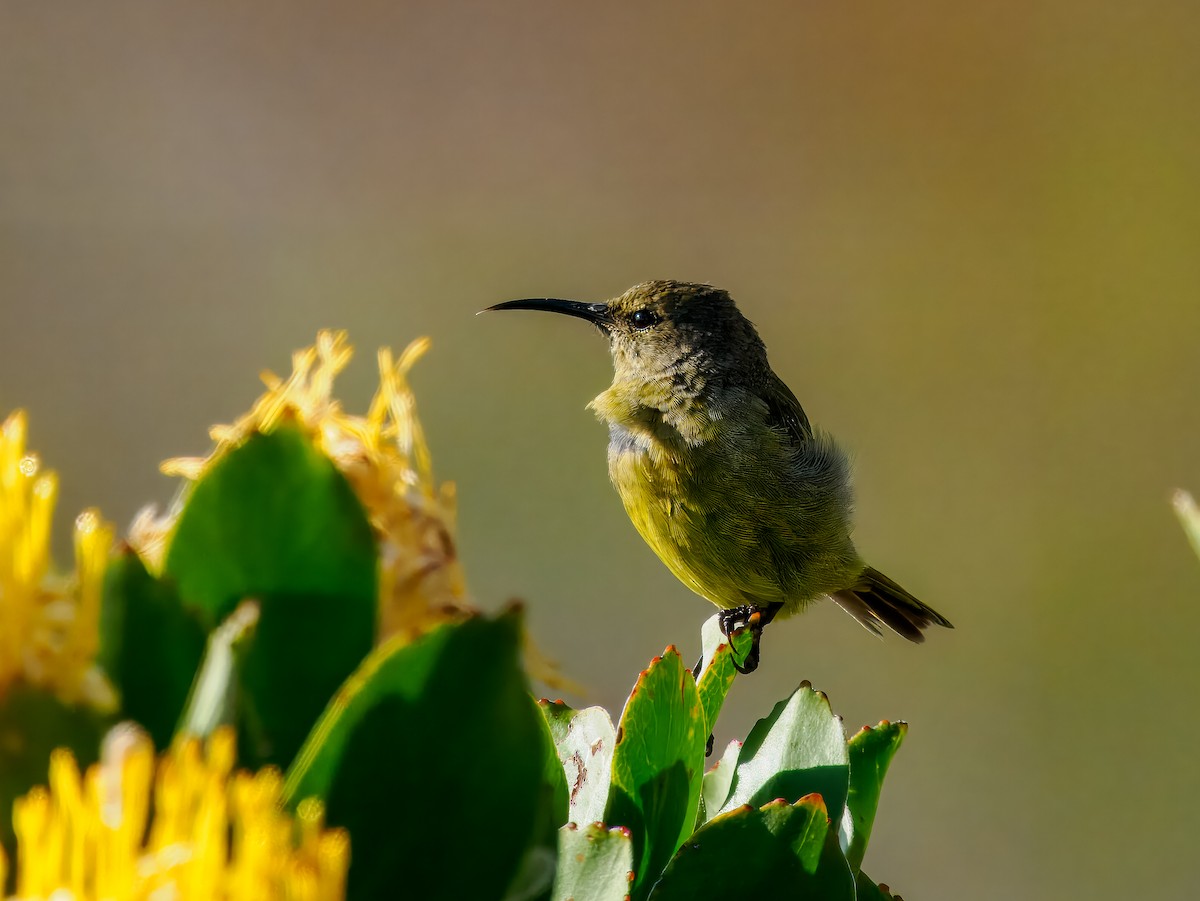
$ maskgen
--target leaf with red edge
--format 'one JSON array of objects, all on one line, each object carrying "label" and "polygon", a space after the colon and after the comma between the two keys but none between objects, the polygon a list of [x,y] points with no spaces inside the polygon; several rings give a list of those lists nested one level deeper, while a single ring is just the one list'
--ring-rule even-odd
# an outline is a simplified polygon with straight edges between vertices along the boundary
[{"label": "leaf with red edge", "polygon": [[568,825],[559,831],[558,867],[552,896],[555,901],[623,901],[628,898],[633,874],[633,849],[629,831],[622,827],[609,829],[599,822],[585,826]]},{"label": "leaf with red edge", "polygon": [[907,724],[903,722],[890,722],[885,720],[873,727],[865,726],[848,741],[850,767],[847,806],[841,822],[841,844],[851,865],[857,870],[861,866],[877,809],[883,781],[893,757],[907,733]]},{"label": "leaf with red edge", "polygon": [[618,727],[613,757],[610,789],[604,819],[608,825],[628,827],[632,835],[636,878],[632,893],[633,901],[644,899],[657,876],[694,827],[700,795],[707,730],[706,721],[693,677],[674,647],[670,647],[641,674],[627,702]]},{"label": "leaf with red edge", "polygon": [[840,823],[848,790],[849,770],[847,747],[840,719],[833,714],[827,697],[805,681],[789,698],[778,703],[768,717],[759,721],[751,731],[741,749],[733,785],[723,810],[729,810],[746,803],[758,807],[775,798],[791,801],[813,792],[821,794],[834,822]]},{"label": "leaf with red edge", "polygon": [[565,776],[569,798],[568,822],[584,825],[602,820],[610,788],[610,777],[616,732],[608,712],[600,707],[591,707],[580,711],[572,710],[562,703],[542,700],[539,706],[548,723],[561,769]]},{"label": "leaf with red edge", "polygon": [[697,898],[818,898],[822,901],[853,901],[855,894],[853,875],[839,848],[821,795],[805,795],[794,804],[778,799],[758,808],[745,804],[718,816],[694,833],[670,862],[650,896],[649,901],[690,901]]}]

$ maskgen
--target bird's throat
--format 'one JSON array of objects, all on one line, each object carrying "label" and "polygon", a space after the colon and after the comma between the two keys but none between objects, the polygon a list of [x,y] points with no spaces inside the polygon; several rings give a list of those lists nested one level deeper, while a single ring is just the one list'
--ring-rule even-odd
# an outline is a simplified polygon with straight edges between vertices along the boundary
[{"label": "bird's throat", "polygon": [[704,405],[699,403],[696,398],[672,389],[670,385],[658,385],[652,382],[626,382],[618,381],[588,404],[600,420],[609,426],[611,439],[632,450],[637,449],[648,451],[656,445],[663,450],[675,447],[697,447],[715,438],[714,425]]}]

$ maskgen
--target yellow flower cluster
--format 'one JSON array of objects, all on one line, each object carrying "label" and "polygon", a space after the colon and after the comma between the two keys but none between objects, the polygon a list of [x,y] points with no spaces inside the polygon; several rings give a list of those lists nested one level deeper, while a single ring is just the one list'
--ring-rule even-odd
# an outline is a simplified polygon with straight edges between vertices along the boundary
[{"label": "yellow flower cluster", "polygon": [[[16,895],[21,898],[70,898],[76,901],[97,899],[202,901],[335,901],[344,897],[349,860],[349,837],[343,830],[325,830],[321,806],[316,801],[304,801],[295,820],[281,808],[282,777],[277,770],[231,773],[236,756],[232,730],[219,729],[203,749],[197,740],[181,741],[155,765],[154,747],[146,735],[130,724],[115,728],[105,740],[101,761],[81,774],[71,753],[59,749],[51,758],[48,788],[36,788],[15,803],[13,813],[18,851]],[[6,866],[0,850],[0,887],[4,884]]]},{"label": "yellow flower cluster", "polygon": [[[346,413],[333,394],[333,382],[354,355],[344,331],[323,330],[318,335],[316,345],[296,352],[292,360],[293,372],[286,380],[266,371],[261,377],[267,389],[246,414],[230,425],[218,425],[209,431],[217,447],[208,458],[176,458],[163,463],[163,472],[195,481],[217,460],[255,431],[268,431],[285,420],[299,424],[348,479],[365,508],[379,540],[381,588],[378,641],[399,633],[411,637],[467,611],[466,588],[454,538],[455,508],[454,485],[436,483],[407,374],[429,346],[427,338],[411,343],[396,361],[387,347],[378,352],[380,384],[365,417]],[[152,567],[159,564],[175,516],[159,519],[149,510],[140,513],[131,528],[130,542]]]},{"label": "yellow flower cluster", "polygon": [[103,575],[113,543],[113,528],[94,510],[87,510],[76,519],[74,537],[76,565],[73,576],[64,577],[52,572],[50,562],[50,532],[58,485],[56,473],[42,470],[38,456],[26,450],[27,420],[23,411],[16,411],[0,425],[0,700],[17,684],[49,690],[67,703],[86,703],[101,709],[111,709],[116,702],[111,688],[93,661],[98,645],[98,627]]}]

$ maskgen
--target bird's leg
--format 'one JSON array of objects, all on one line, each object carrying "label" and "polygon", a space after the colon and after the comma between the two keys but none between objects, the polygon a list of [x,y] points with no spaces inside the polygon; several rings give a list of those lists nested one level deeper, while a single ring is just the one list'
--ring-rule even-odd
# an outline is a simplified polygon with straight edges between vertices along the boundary
[{"label": "bird's leg", "polygon": [[760,658],[760,643],[763,628],[772,621],[777,614],[784,606],[782,602],[775,602],[764,606],[744,605],[719,611],[719,626],[726,637],[739,628],[746,627],[752,631],[752,645],[743,663],[739,665],[735,660],[734,666],[739,673],[748,674],[757,669]]},{"label": "bird's leg", "polygon": [[761,624],[764,627],[771,622],[784,606],[784,602],[776,602],[757,608],[762,617]]}]

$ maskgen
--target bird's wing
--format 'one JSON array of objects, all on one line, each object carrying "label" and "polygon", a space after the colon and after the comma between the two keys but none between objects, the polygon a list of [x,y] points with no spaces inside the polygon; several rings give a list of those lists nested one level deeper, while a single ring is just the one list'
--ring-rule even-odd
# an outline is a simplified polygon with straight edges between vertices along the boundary
[{"label": "bird's wing", "polygon": [[783,430],[795,445],[800,446],[812,440],[813,434],[809,421],[800,403],[785,383],[772,372],[769,376],[763,392],[763,397],[768,407],[767,425]]}]

